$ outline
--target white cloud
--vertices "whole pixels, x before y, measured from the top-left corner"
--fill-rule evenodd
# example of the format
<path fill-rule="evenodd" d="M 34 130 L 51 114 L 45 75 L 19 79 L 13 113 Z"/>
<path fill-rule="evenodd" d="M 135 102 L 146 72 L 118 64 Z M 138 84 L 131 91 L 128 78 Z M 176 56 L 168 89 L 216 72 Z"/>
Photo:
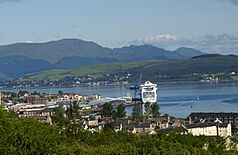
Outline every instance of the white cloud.
<path fill-rule="evenodd" d="M 35 43 L 35 41 L 29 40 L 25 41 L 22 42 L 24 43 Z"/>
<path fill-rule="evenodd" d="M 224 34 L 221 34 L 217 35 L 207 35 L 202 37 L 196 38 L 193 40 L 191 40 L 191 45 L 192 45 L 196 48 L 205 51 L 209 51 L 213 53 L 231 54 L 238 54 L 238 35 Z"/>
<path fill-rule="evenodd" d="M 204 51 L 205 52 L 211 53 L 232 54 L 238 54 L 238 35 L 225 34 L 213 35 L 208 35 L 200 37 L 189 39 L 185 38 L 181 38 L 174 35 L 170 35 L 166 34 L 167 35 L 158 35 L 149 37 L 145 37 L 142 41 L 141 40 L 142 44 L 149 44 L 163 48 L 171 50 L 174 50 L 180 47 L 188 47 L 193 48 Z"/>
<path fill-rule="evenodd" d="M 150 43 L 150 44 L 152 43 L 157 44 L 167 42 L 173 42 L 177 40 L 177 36 L 167 34 L 163 34 L 163 35 L 152 36 L 150 37 L 146 37 L 143 39 L 143 43 Z"/>

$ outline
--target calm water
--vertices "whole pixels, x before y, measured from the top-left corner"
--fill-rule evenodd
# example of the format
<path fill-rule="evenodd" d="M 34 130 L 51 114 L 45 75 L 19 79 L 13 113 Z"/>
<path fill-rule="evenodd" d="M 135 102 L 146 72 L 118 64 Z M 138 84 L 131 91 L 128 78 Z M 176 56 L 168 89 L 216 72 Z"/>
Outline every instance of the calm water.
<path fill-rule="evenodd" d="M 159 87 L 158 94 L 158 102 L 160 106 L 160 112 L 169 114 L 178 117 L 184 117 L 188 116 L 192 112 L 238 112 L 238 82 L 229 82 L 227 83 L 159 83 L 158 86 Z M 127 86 L 102 86 L 98 87 L 86 87 L 64 88 L 38 89 L 28 89 L 28 91 L 35 91 L 49 93 L 58 93 L 59 89 L 65 92 L 75 92 L 84 95 L 96 94 L 100 94 L 103 96 L 115 97 L 120 96 L 132 96 L 133 92 L 127 89 Z M 133 107 L 130 107 L 126 110 L 130 113 Z M 13 91 L 17 92 L 20 90 L 14 89 Z"/>

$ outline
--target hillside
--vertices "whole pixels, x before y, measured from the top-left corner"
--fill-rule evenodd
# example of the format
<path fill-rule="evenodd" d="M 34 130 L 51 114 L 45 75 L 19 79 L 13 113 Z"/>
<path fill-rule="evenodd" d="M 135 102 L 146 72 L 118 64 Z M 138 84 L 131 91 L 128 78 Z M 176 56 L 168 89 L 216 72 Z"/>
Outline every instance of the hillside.
<path fill-rule="evenodd" d="M 129 62 L 149 60 L 166 60 L 185 59 L 200 55 L 205 53 L 203 53 L 194 49 L 187 48 L 183 48 L 183 50 L 170 51 L 150 45 L 142 45 L 134 46 L 136 45 L 127 46 L 120 48 L 114 48 L 114 49 L 103 47 L 94 42 L 86 41 L 78 39 L 62 39 L 62 40 L 46 42 L 44 43 L 19 43 L 8 45 L 0 46 L 0 71 L 4 76 L 0 75 L 0 79 L 14 79 L 23 76 L 41 71 L 53 69 L 67 69 L 78 68 L 87 66 L 95 64 L 110 63 L 115 62 Z"/>
<path fill-rule="evenodd" d="M 206 55 L 208 53 L 202 52 L 200 51 L 195 49 L 183 47 L 176 49 L 175 52 L 187 58 L 189 58 L 202 55 Z"/>
<path fill-rule="evenodd" d="M 217 56 L 195 57 L 191 59 L 181 60 L 165 60 L 161 61 L 157 60 L 153 61 L 131 62 L 125 63 L 115 63 L 96 65 L 88 66 L 83 68 L 75 69 L 69 69 L 65 70 L 55 71 L 42 72 L 42 73 L 27 77 L 27 79 L 35 79 L 39 80 L 48 79 L 61 79 L 67 77 L 73 77 L 82 76 L 90 74 L 101 75 L 111 74 L 120 76 L 124 76 L 126 74 L 132 74 L 129 80 L 137 79 L 138 73 L 142 72 L 144 80 L 145 79 L 154 81 L 159 79 L 180 80 L 197 80 L 201 77 L 194 76 L 193 79 L 187 79 L 194 75 L 207 74 L 223 73 L 238 72 L 238 56 L 230 55 L 226 56 L 218 55 Z"/>
<path fill-rule="evenodd" d="M 0 57 L 0 72 L 5 75 L 5 77 L 0 75 L 0 77 L 4 79 L 8 79 L 16 77 L 20 77 L 30 73 L 33 73 L 45 70 L 52 69 L 51 64 L 46 61 L 42 60 L 34 59 L 23 56 L 15 55 L 17 56 L 14 56 Z"/>

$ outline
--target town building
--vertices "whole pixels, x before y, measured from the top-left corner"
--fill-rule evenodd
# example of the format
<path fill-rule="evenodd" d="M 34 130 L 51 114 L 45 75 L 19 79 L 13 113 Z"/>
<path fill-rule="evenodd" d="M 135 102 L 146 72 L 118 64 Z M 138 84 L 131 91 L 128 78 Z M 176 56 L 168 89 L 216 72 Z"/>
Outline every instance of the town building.
<path fill-rule="evenodd" d="M 231 128 L 231 124 L 229 123 L 210 122 L 209 122 L 207 123 L 189 124 L 183 125 L 183 127 L 188 131 L 186 132 L 190 133 L 195 136 L 201 136 L 199 135 L 210 136 L 217 136 L 224 137 L 224 138 L 232 136 Z"/>
<path fill-rule="evenodd" d="M 220 113 L 216 112 L 208 112 L 210 113 L 204 112 L 200 112 L 198 113 L 194 112 L 190 114 L 189 117 L 191 120 L 192 121 L 195 123 L 201 122 L 205 120 L 210 122 L 214 122 L 217 118 L 218 119 L 222 122 L 225 123 L 234 123 L 238 124 L 238 113 L 232 113 L 234 112 L 229 113 L 221 112 Z"/>

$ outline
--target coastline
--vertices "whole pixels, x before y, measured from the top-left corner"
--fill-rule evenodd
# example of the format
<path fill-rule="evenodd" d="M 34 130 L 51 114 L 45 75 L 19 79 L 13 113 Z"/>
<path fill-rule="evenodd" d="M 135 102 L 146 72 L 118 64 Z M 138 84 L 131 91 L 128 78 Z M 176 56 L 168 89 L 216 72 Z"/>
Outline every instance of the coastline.
<path fill-rule="evenodd" d="M 121 86 L 125 86 L 129 87 L 133 85 L 134 85 L 134 83 L 130 83 L 126 84 L 122 83 L 118 84 L 117 82 L 117 84 L 113 84 L 99 85 L 80 85 L 62 86 L 48 86 L 30 87 L 21 87 L 13 88 L 15 87 L 4 88 L 0 88 L 1 91 L 16 90 L 22 90 L 43 89 L 49 89 L 72 88 L 83 88 L 92 87 L 90 88 L 105 87 Z M 224 80 L 220 81 L 163 81 L 155 82 L 160 85 L 161 84 L 211 84 L 218 83 L 216 84 L 223 83 L 238 83 L 238 80 Z"/>

